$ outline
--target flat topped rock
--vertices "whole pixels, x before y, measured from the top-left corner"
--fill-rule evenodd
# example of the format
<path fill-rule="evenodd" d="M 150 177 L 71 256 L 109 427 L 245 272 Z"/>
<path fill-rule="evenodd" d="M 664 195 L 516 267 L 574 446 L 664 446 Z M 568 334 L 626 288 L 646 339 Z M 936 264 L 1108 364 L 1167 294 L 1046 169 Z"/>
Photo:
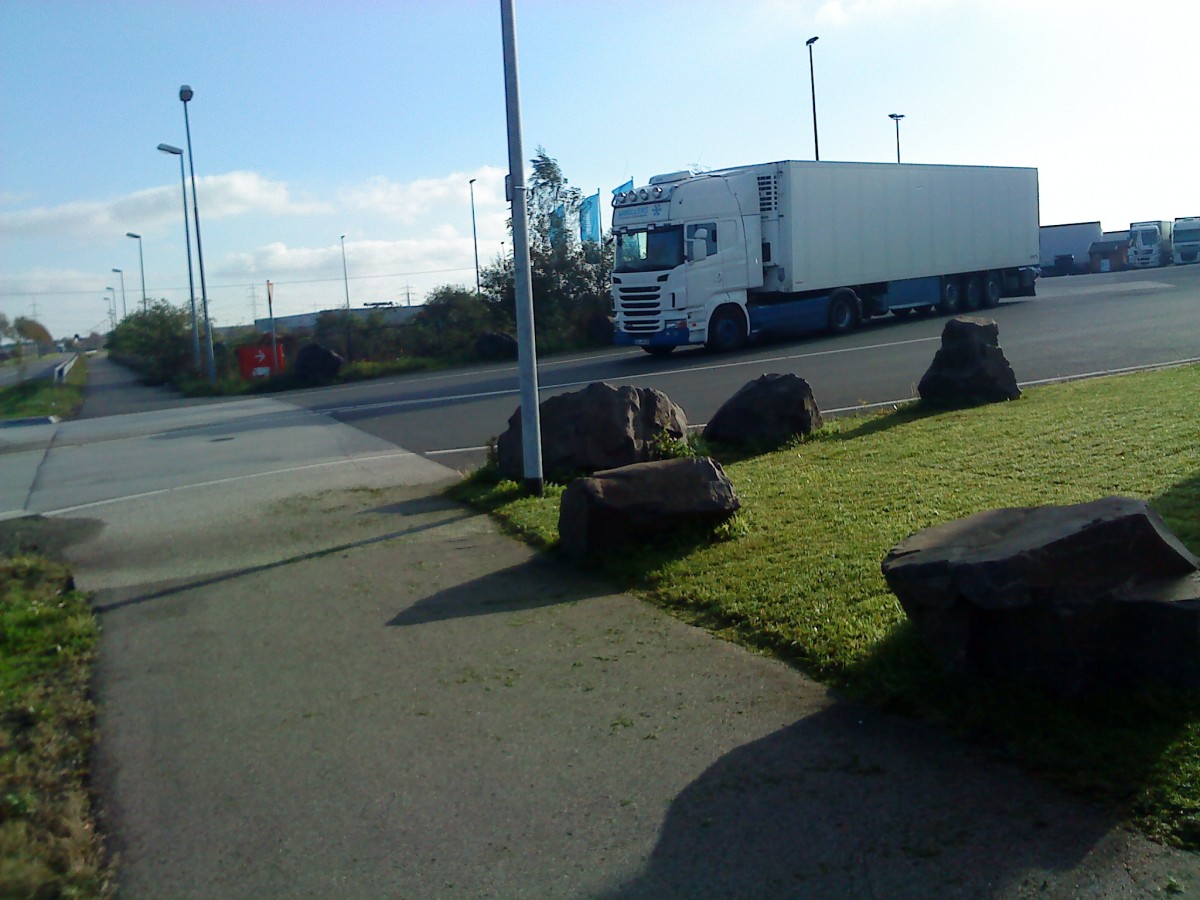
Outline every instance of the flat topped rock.
<path fill-rule="evenodd" d="M 1141 499 L 1111 497 L 1079 505 L 991 510 L 919 532 L 893 548 L 881 565 L 884 577 L 928 645 L 951 667 L 973 673 L 1037 681 L 1057 692 L 1072 692 L 1150 677 L 1178 686 L 1200 686 L 1200 562 Z"/>

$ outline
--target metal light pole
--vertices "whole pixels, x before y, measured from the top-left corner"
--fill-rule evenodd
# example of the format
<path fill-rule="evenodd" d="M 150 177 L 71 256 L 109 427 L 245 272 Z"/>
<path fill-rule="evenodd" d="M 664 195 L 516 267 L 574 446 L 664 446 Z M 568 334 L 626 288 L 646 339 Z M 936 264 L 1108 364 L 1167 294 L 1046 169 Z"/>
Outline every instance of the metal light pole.
<path fill-rule="evenodd" d="M 500 0 L 511 193 L 512 226 L 514 246 L 514 279 L 518 342 L 524 474 L 524 486 L 529 493 L 539 496 L 544 492 L 533 301 L 528 236 L 527 205 L 521 121 L 514 10 L 513 0 Z"/>
<path fill-rule="evenodd" d="M 345 236 L 343 233 L 340 237 L 343 266 L 344 285 L 346 304 L 346 349 L 348 361 L 352 358 L 352 330 L 350 298 L 348 288 L 348 277 L 345 247 Z"/>
<path fill-rule="evenodd" d="M 473 188 L 476 178 L 471 178 L 469 184 L 471 201 L 472 223 L 474 250 L 475 268 L 477 295 L 481 295 L 478 247 L 475 206 Z"/>
<path fill-rule="evenodd" d="M 121 281 L 122 303 L 122 318 L 127 317 L 126 295 L 123 274 L 123 270 L 118 268 L 113 268 L 112 272 L 119 274 Z M 114 307 L 115 305 L 115 296 L 114 298 Z"/>
<path fill-rule="evenodd" d="M 813 62 L 813 45 L 818 39 L 817 35 L 805 41 L 809 51 L 810 65 L 810 83 L 812 95 L 812 112 L 813 120 L 815 160 L 820 161 L 817 122 L 817 117 L 815 95 L 815 84 Z"/>
<path fill-rule="evenodd" d="M 139 245 L 139 257 L 141 274 L 142 290 L 143 313 L 147 312 L 147 300 L 144 269 L 144 262 L 142 238 L 140 234 L 129 232 L 126 236 L 137 240 Z"/>
<path fill-rule="evenodd" d="M 201 363 L 198 328 L 194 288 L 192 260 L 190 246 L 190 226 L 188 221 L 186 175 L 184 168 L 183 153 L 182 149 L 163 143 L 158 145 L 157 150 L 179 157 L 181 174 L 181 184 L 183 203 L 183 218 L 185 225 L 185 242 L 188 268 L 189 286 L 189 293 L 192 327 L 192 339 L 194 368 L 198 373 L 201 368 Z"/>
<path fill-rule="evenodd" d="M 111 306 L 109 303 L 109 299 L 106 295 L 104 298 L 106 305 L 106 310 L 110 323 L 110 331 L 114 331 L 116 326 L 115 315 L 115 291 Z"/>
<path fill-rule="evenodd" d="M 182 85 L 178 93 L 184 109 L 189 167 L 192 185 L 193 213 L 195 228 L 197 235 L 197 260 L 200 273 L 203 313 L 205 323 L 207 374 L 210 383 L 216 384 L 216 372 L 211 323 L 210 319 L 203 261 L 201 234 L 194 169 L 194 159 L 190 137 L 190 126 L 187 104 L 195 94 L 189 85 Z"/>
<path fill-rule="evenodd" d="M 107 291 L 112 292 L 112 310 L 115 315 L 115 288 L 109 286 L 104 289 Z"/>
<path fill-rule="evenodd" d="M 904 114 L 893 113 L 888 116 L 895 122 L 896 134 L 896 160 L 898 164 L 901 162 L 900 147 L 900 135 L 899 130 L 900 120 L 905 117 Z"/>

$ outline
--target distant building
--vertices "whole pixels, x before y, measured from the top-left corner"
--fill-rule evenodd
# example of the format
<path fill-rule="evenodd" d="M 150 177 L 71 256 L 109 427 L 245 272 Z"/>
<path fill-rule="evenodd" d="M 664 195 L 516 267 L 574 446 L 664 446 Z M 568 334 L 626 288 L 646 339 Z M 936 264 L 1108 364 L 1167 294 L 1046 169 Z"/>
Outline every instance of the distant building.
<path fill-rule="evenodd" d="M 1128 254 L 1129 230 L 1120 231 L 1104 232 L 1101 239 L 1092 243 L 1089 249 L 1089 271 L 1094 273 L 1124 270 L 1128 265 Z"/>
<path fill-rule="evenodd" d="M 410 320 L 421 310 L 421 306 L 376 306 L 378 307 L 353 308 L 349 311 L 355 319 L 365 320 L 373 314 L 379 314 L 386 325 L 404 324 Z M 326 313 L 342 313 L 345 309 L 335 309 L 287 316 L 277 316 L 274 320 L 276 332 L 280 334 L 303 330 L 313 330 L 316 326 L 318 317 Z M 255 320 L 255 327 L 258 332 L 266 334 L 271 330 L 271 318 L 260 318 Z"/>

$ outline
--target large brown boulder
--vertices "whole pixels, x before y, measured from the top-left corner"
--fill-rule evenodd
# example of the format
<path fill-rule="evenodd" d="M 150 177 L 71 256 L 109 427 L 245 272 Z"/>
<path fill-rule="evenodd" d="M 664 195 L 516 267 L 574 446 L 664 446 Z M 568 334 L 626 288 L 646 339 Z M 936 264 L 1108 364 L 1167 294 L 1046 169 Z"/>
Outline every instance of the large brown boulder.
<path fill-rule="evenodd" d="M 719 408 L 704 430 L 704 438 L 728 444 L 776 444 L 798 435 L 805 435 L 822 425 L 822 418 L 811 388 L 803 378 L 790 374 L 765 374 L 745 385 Z"/>
<path fill-rule="evenodd" d="M 994 676 L 1038 684 L 1057 694 L 1069 695 L 1088 690 L 1130 687 L 1147 678 L 1178 687 L 1200 687 L 1200 564 L 1144 501 L 1119 496 L 1078 505 L 991 510 L 922 531 L 895 546 L 882 563 L 883 575 L 927 645 L 951 668 L 979 676 Z"/>
<path fill-rule="evenodd" d="M 918 393 L 924 402 L 939 406 L 955 407 L 1017 399 L 1021 394 L 1013 371 L 998 344 L 998 325 L 994 320 L 964 316 L 949 319 L 944 327 L 940 347 L 918 386 Z"/>
<path fill-rule="evenodd" d="M 582 474 L 653 460 L 655 444 L 664 439 L 683 440 L 687 433 L 687 419 L 682 409 L 661 392 L 653 389 L 594 383 L 581 390 L 548 398 L 539 405 L 543 472 L 547 479 L 563 480 Z M 505 477 L 518 480 L 524 475 L 521 410 L 518 406 L 497 442 L 497 454 L 500 471 Z"/>
<path fill-rule="evenodd" d="M 561 546 L 570 556 L 578 559 L 604 553 L 628 541 L 648 539 L 688 525 L 712 526 L 730 518 L 740 506 L 734 487 L 720 464 L 710 458 L 683 458 L 642 463 L 602 472 L 572 482 L 562 496 L 558 526 Z"/>

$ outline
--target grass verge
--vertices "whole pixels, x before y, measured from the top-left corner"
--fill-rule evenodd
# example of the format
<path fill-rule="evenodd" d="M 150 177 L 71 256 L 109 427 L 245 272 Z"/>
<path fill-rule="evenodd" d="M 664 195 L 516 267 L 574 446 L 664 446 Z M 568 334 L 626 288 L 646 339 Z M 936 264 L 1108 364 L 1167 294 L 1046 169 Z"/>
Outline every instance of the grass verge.
<path fill-rule="evenodd" d="M 878 416 L 835 420 L 808 439 L 753 458 L 721 458 L 743 504 L 735 527 L 725 529 L 720 540 L 681 536 L 673 543 L 631 547 L 598 564 L 599 573 L 676 614 L 753 648 L 778 655 L 855 699 L 931 721 L 996 748 L 999 754 L 1120 812 L 1150 836 L 1190 849 L 1200 849 L 1200 692 L 1154 691 L 1068 703 L 1005 686 L 972 684 L 944 673 L 924 649 L 880 573 L 880 562 L 893 545 L 921 529 L 990 508 L 1077 503 L 1117 494 L 1146 498 L 1191 550 L 1200 552 L 1200 367 L 1193 366 L 1035 388 L 1017 402 L 938 414 L 912 406 Z M 512 530 L 545 549 L 556 545 L 559 487 L 540 498 L 523 497 L 517 485 L 479 476 L 456 488 L 457 496 L 491 512 Z"/>
<path fill-rule="evenodd" d="M 81 354 L 68 374 L 65 383 L 59 384 L 48 378 L 28 380 L 0 390 L 0 419 L 53 416 L 68 418 L 76 414 L 83 403 L 84 391 L 87 375 L 87 357 Z"/>
<path fill-rule="evenodd" d="M 87 787 L 89 749 L 93 738 L 94 710 L 87 695 L 97 631 L 86 596 L 73 589 L 69 574 L 61 565 L 33 556 L 0 557 L 0 897 L 106 897 L 112 895 L 112 875 L 96 833 Z"/>

